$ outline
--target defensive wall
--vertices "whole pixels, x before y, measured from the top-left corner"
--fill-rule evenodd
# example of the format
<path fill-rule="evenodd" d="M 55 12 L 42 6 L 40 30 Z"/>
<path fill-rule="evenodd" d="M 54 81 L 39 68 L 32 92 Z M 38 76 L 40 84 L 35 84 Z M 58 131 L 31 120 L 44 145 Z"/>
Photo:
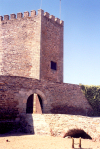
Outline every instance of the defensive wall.
<path fill-rule="evenodd" d="M 1 128 L 1 131 L 6 124 L 9 129 L 9 125 L 14 125 L 18 124 L 17 128 L 20 127 L 21 131 L 24 131 L 30 133 L 41 134 L 57 136 L 62 136 L 70 130 L 76 129 L 77 130 L 82 130 L 88 134 L 91 138 L 95 140 L 99 140 L 100 138 L 100 118 L 96 118 L 88 117 L 86 116 L 91 116 L 91 115 L 93 111 L 87 100 L 83 94 L 79 85 L 68 84 L 60 83 L 56 83 L 28 78 L 23 77 L 7 76 L 0 76 L 0 125 L 2 129 Z M 27 105 L 28 97 L 34 93 L 38 94 L 41 97 L 43 105 L 43 109 L 42 110 L 43 114 L 35 114 L 31 113 L 31 114 L 26 113 L 26 109 Z"/>
<path fill-rule="evenodd" d="M 18 118 L 21 114 L 26 114 L 26 110 L 28 98 L 33 94 L 36 94 L 40 96 L 42 101 L 42 113 L 65 114 L 84 115 L 86 115 L 91 116 L 93 111 L 87 100 L 83 94 L 81 90 L 80 86 L 71 84 L 57 83 L 50 82 L 46 81 L 43 81 L 29 78 L 9 76 L 0 76 L 0 119 L 4 120 L 7 119 L 14 119 Z"/>

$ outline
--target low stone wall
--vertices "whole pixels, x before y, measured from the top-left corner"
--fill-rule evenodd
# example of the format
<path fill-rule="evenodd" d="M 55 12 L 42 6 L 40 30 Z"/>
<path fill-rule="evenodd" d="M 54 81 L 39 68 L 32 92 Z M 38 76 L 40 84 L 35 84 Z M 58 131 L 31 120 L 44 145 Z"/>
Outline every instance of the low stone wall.
<path fill-rule="evenodd" d="M 93 140 L 100 141 L 100 119 L 98 116 L 97 118 L 91 117 L 82 116 L 78 115 L 78 116 L 73 115 L 57 114 L 31 114 L 33 115 L 27 114 L 26 117 L 26 122 L 28 123 L 27 127 L 30 131 L 32 133 L 44 135 L 45 133 L 45 135 L 62 136 L 70 130 L 75 129 L 80 129 L 87 133 Z"/>

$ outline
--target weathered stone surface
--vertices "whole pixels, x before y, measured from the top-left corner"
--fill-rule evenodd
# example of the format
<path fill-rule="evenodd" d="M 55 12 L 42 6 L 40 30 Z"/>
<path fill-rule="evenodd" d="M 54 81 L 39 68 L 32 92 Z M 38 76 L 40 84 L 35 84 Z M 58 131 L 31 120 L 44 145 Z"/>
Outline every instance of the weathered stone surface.
<path fill-rule="evenodd" d="M 80 86 L 76 85 L 60 83 L 54 83 L 47 81 L 38 80 L 34 79 L 21 77 L 7 76 L 0 76 L 0 115 L 1 119 L 10 118 L 12 118 L 12 114 L 14 119 L 15 118 L 19 115 L 23 113 L 25 114 L 26 112 L 26 106 L 28 98 L 30 95 L 35 93 L 40 96 L 43 104 L 43 113 L 47 113 L 64 114 L 72 114 L 88 115 L 92 116 L 92 111 L 93 111 L 87 100 L 83 94 L 81 90 Z"/>
<path fill-rule="evenodd" d="M 30 131 L 31 133 L 53 135 L 57 136 L 63 134 L 61 133 L 66 132 L 70 129 L 76 128 L 83 129 L 87 133 L 94 139 L 100 138 L 100 134 L 99 130 L 100 126 L 100 121 L 99 119 L 77 116 L 78 115 L 91 116 L 93 112 L 92 108 L 83 94 L 81 90 L 80 86 L 72 84 L 63 83 L 63 28 L 64 22 L 53 16 L 49 16 L 49 13 L 44 13 L 44 11 L 39 9 L 37 16 L 35 10 L 31 11 L 31 15 L 29 15 L 29 12 L 19 13 L 17 15 L 17 19 L 15 14 L 11 14 L 10 20 L 8 15 L 4 15 L 4 19 L 0 15 L 0 126 L 8 124 L 12 124 L 19 123 L 20 128 L 26 131 Z M 32 110 L 31 114 L 27 114 L 27 110 L 28 98 L 31 102 L 31 106 Z M 36 97 L 33 95 L 37 95 L 38 99 L 36 105 L 33 98 Z M 46 113 L 42 115 L 33 114 L 34 111 L 38 113 Z M 52 62 L 55 66 L 53 70 L 51 66 Z M 62 115 L 64 114 L 74 114 L 72 115 Z"/>
<path fill-rule="evenodd" d="M 15 14 L 11 14 L 10 21 L 8 15 L 4 15 L 4 21 L 2 17 L 1 16 L 0 31 L 0 75 L 4 75 L 10 76 L 8 75 L 15 76 L 19 76 L 31 78 L 40 79 L 50 80 L 56 82 L 63 82 L 63 26 L 54 20 L 49 19 L 49 13 L 44 13 L 44 11 L 40 9 L 37 14 L 37 16 L 35 10 L 31 11 L 31 16 L 29 16 L 29 12 L 24 12 L 24 16 L 21 12 L 17 14 L 17 20 Z M 51 61 L 53 61 L 57 63 L 57 71 L 51 69 Z"/>
<path fill-rule="evenodd" d="M 43 135 L 44 134 L 56 136 L 61 136 L 62 138 L 62 134 L 64 134 L 68 132 L 70 130 L 76 129 L 77 130 L 84 130 L 93 140 L 100 141 L 100 129 L 97 128 L 100 128 L 100 119 L 99 117 L 97 118 L 82 116 L 78 115 L 78 116 L 73 115 L 57 114 L 42 114 L 44 115 L 38 114 L 31 114 L 33 115 L 27 115 L 26 118 L 27 123 L 29 121 L 29 128 L 32 130 L 33 129 L 35 134 L 39 134 Z M 31 119 L 30 122 L 29 119 L 30 119 Z"/>

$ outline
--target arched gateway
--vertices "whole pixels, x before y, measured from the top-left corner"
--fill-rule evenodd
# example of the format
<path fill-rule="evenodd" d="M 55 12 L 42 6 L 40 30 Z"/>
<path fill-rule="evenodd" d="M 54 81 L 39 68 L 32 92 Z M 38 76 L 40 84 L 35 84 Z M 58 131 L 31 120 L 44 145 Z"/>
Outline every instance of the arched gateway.
<path fill-rule="evenodd" d="M 35 113 L 40 114 L 44 113 L 43 112 L 43 99 L 42 94 L 44 97 L 44 95 L 40 90 L 36 90 L 36 92 L 30 95 L 29 96 L 27 100 L 26 107 L 26 113 L 31 114 Z"/>

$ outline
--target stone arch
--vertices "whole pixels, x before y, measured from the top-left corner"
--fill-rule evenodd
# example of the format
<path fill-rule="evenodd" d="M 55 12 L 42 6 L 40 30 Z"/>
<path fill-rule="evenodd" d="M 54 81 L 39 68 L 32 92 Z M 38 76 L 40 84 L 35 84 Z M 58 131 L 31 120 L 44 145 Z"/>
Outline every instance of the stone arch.
<path fill-rule="evenodd" d="M 30 114 L 35 113 L 39 113 L 37 112 L 41 113 L 45 112 L 44 111 L 44 105 L 46 102 L 46 97 L 43 92 L 38 89 L 34 89 L 36 90 L 31 90 L 27 93 L 28 99 L 27 97 L 26 108 L 26 113 L 32 113 Z M 40 104 L 41 110 L 41 112 L 39 112 L 40 110 L 39 107 Z M 38 109 L 38 112 L 36 111 L 35 107 L 36 108 Z M 34 102 L 38 103 L 36 104 L 36 106 Z M 29 109 L 30 107 L 30 111 Z M 34 101 L 35 100 L 37 101 Z"/>
<path fill-rule="evenodd" d="M 35 92 L 37 94 L 41 97 L 43 103 L 43 107 L 45 103 L 46 105 L 47 103 L 46 97 L 44 93 L 38 89 L 36 89 Z"/>
<path fill-rule="evenodd" d="M 64 134 L 64 138 L 65 137 L 69 136 L 75 138 L 80 138 L 80 137 L 84 139 L 92 139 L 90 135 L 86 133 L 83 129 L 79 129 L 75 128 L 77 129 L 70 129 L 67 131 L 68 132 Z"/>
<path fill-rule="evenodd" d="M 40 104 L 42 109 L 42 113 L 44 113 L 44 106 L 47 102 L 46 97 L 44 93 L 38 89 L 36 89 L 34 93 L 36 93 L 38 96 Z"/>

